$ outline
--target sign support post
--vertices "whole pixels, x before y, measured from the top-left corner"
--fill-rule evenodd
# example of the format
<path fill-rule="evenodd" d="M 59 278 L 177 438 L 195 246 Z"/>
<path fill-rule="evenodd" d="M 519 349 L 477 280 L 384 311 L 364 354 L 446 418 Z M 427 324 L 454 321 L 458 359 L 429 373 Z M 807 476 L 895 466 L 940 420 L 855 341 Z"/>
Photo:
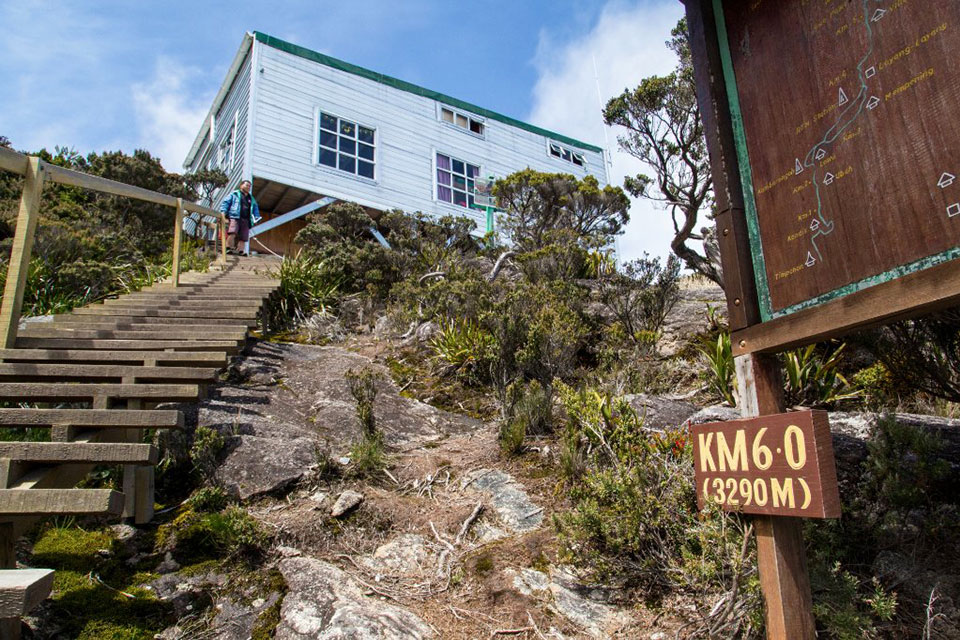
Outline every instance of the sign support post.
<path fill-rule="evenodd" d="M 802 533 L 802 519 L 791 517 L 758 515 L 754 516 L 761 587 L 765 604 L 767 637 L 772 640 L 813 640 L 816 636 L 809 579 Z M 777 358 L 771 355 L 752 354 L 735 358 L 743 418 L 782 413 L 784 410 L 783 385 Z"/>

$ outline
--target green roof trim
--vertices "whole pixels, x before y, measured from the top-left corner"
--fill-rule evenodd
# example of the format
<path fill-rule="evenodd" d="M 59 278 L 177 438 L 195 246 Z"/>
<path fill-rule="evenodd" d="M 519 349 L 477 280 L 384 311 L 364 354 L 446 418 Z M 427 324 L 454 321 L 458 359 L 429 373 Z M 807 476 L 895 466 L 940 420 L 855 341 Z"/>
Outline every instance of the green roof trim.
<path fill-rule="evenodd" d="M 340 60 L 260 32 L 253 32 L 257 41 L 271 47 L 305 59 L 420 96 L 432 99 L 452 107 L 457 108 L 537 134 L 542 135 L 555 141 L 602 154 L 602 148 L 541 128 L 440 93 Z"/>

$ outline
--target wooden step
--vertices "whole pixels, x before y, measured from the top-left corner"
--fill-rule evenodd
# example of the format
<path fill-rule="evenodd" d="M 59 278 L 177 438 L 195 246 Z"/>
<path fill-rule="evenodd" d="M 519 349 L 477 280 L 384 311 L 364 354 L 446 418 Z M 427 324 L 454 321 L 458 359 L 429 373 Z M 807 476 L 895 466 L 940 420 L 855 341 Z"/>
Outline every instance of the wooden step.
<path fill-rule="evenodd" d="M 181 293 L 170 291 L 139 292 L 120 296 L 116 300 L 145 300 L 168 301 L 172 300 L 181 301 L 212 300 L 220 301 L 225 300 L 238 300 L 246 302 L 252 301 L 261 303 L 270 297 L 273 291 L 252 291 L 243 286 L 242 290 L 233 292 L 227 291 L 212 291 L 204 289 L 197 292 Z"/>
<path fill-rule="evenodd" d="M 0 360 L 7 362 L 52 362 L 83 364 L 106 363 L 146 366 L 187 367 L 224 367 L 227 362 L 227 354 L 216 351 L 204 351 L 200 352 L 190 351 L 127 350 L 123 351 L 68 349 L 0 349 Z"/>
<path fill-rule="evenodd" d="M 56 317 L 52 323 L 45 323 L 45 326 L 50 326 L 60 329 L 106 331 L 189 331 L 209 336 L 214 335 L 220 338 L 225 336 L 216 332 L 232 332 L 228 335 L 233 336 L 235 332 L 239 332 L 239 337 L 245 337 L 247 329 L 246 325 L 234 323 L 230 324 L 193 324 L 167 323 L 159 324 L 134 323 L 127 321 L 118 321 L 108 316 L 65 316 L 64 318 L 77 318 L 69 321 Z"/>
<path fill-rule="evenodd" d="M 137 327 L 154 325 L 175 326 L 185 325 L 192 326 L 200 322 L 202 326 L 216 327 L 221 326 L 254 327 L 258 324 L 256 318 L 245 319 L 218 318 L 202 318 L 188 317 L 184 318 L 172 317 L 135 316 L 111 315 L 85 315 L 63 314 L 54 317 L 54 324 L 72 324 L 101 323 L 114 322 L 128 326 L 132 329 Z"/>
<path fill-rule="evenodd" d="M 104 489 L 0 489 L 0 518 L 8 518 L 18 516 L 87 515 L 108 515 L 119 516 L 124 510 L 124 496 L 120 492 Z"/>
<path fill-rule="evenodd" d="M 0 442 L 0 458 L 20 462 L 55 464 L 74 463 L 156 465 L 158 458 L 158 450 L 155 446 L 148 444 L 118 443 L 48 442 Z"/>
<path fill-rule="evenodd" d="M 18 338 L 16 342 L 17 349 L 65 349 L 118 350 L 132 350 L 136 351 L 173 349 L 179 351 L 221 351 L 232 355 L 239 352 L 241 344 L 237 341 L 213 340 L 197 340 L 186 342 L 159 340 L 122 340 L 96 339 L 92 340 L 55 338 Z"/>
<path fill-rule="evenodd" d="M 213 382 L 216 377 L 217 369 L 213 368 L 109 365 L 60 364 L 15 363 L 0 363 L 0 381 L 12 379 L 21 382 L 28 382 L 46 379 L 57 379 L 64 382 L 90 381 L 94 380 L 107 382 L 112 381 L 130 383 L 159 382 L 189 382 L 201 384 Z"/>
<path fill-rule="evenodd" d="M 225 309 L 152 309 L 143 307 L 129 306 L 106 307 L 101 305 L 97 306 L 74 309 L 72 314 L 81 315 L 139 316 L 163 318 L 169 317 L 176 318 L 210 318 L 233 319 L 256 319 L 258 313 L 247 310 Z"/>
<path fill-rule="evenodd" d="M 224 328 L 216 329 L 215 333 L 210 331 L 197 331 L 180 329 L 174 330 L 149 327 L 145 329 L 134 330 L 118 329 L 103 330 L 99 329 L 72 328 L 50 323 L 35 323 L 34 327 L 29 324 L 18 332 L 18 337 L 29 338 L 61 338 L 91 340 L 166 340 L 184 342 L 199 340 L 208 340 L 212 338 L 224 340 L 245 340 L 247 332 L 245 328 L 234 329 Z"/>
<path fill-rule="evenodd" d="M 100 429 L 122 428 L 143 429 L 147 428 L 158 429 L 182 429 L 184 425 L 184 417 L 181 411 L 173 410 L 132 410 L 118 409 L 112 410 L 90 409 L 36 409 L 0 408 L 0 427 L 35 428 L 48 428 L 54 426 L 67 426 Z"/>
<path fill-rule="evenodd" d="M 261 300 L 233 300 L 225 298 L 214 300 L 188 300 L 166 299 L 141 299 L 124 297 L 115 299 L 106 300 L 100 305 L 91 305 L 87 308 L 100 306 L 107 307 L 137 307 L 167 309 L 192 309 L 237 310 L 246 311 L 258 309 L 263 305 Z"/>
<path fill-rule="evenodd" d="M 0 618 L 17 618 L 27 614 L 49 596 L 53 585 L 54 577 L 54 571 L 49 569 L 8 569 L 0 571 Z"/>
<path fill-rule="evenodd" d="M 200 392 L 198 385 L 178 384 L 95 384 L 73 383 L 0 383 L 0 401 L 17 402 L 79 402 L 90 401 L 96 398 L 119 399 L 139 399 L 154 402 L 184 402 L 198 399 Z"/>

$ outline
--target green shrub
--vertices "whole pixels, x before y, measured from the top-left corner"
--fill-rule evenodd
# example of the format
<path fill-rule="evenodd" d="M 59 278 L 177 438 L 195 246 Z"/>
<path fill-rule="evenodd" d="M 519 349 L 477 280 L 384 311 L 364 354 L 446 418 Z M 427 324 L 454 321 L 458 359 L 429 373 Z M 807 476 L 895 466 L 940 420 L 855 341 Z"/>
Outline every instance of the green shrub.
<path fill-rule="evenodd" d="M 335 302 L 338 290 L 338 277 L 326 267 L 323 261 L 316 257 L 300 251 L 293 257 L 285 257 L 275 275 L 280 281 L 279 290 L 269 302 L 265 315 L 266 320 L 264 324 L 269 328 L 279 328 L 291 323 L 297 324 L 313 313 L 326 311 Z"/>
<path fill-rule="evenodd" d="M 851 379 L 853 386 L 859 389 L 865 407 L 872 410 L 877 410 L 885 408 L 894 408 L 899 404 L 899 400 L 895 383 L 893 378 L 889 371 L 883 363 L 878 361 L 871 365 L 856 372 Z"/>
<path fill-rule="evenodd" d="M 365 477 L 371 476 L 386 466 L 386 459 L 382 432 L 377 428 L 374 410 L 374 402 L 378 392 L 377 382 L 381 380 L 381 375 L 370 368 L 364 368 L 358 371 L 352 369 L 346 372 L 345 377 L 350 391 L 356 402 L 356 412 L 361 434 L 361 440 L 353 445 L 350 455 L 353 475 Z"/>
<path fill-rule="evenodd" d="M 169 524 L 161 526 L 157 536 L 157 543 L 160 551 L 172 549 L 180 563 L 193 564 L 207 560 L 240 559 L 252 561 L 262 557 L 268 547 L 269 537 L 263 527 L 241 507 L 230 507 L 223 511 L 212 513 L 200 513 L 188 508 Z"/>
<path fill-rule="evenodd" d="M 189 453 L 194 472 L 201 480 L 206 481 L 212 479 L 217 467 L 220 455 L 225 445 L 224 437 L 216 430 L 205 426 L 197 426 Z"/>
<path fill-rule="evenodd" d="M 468 380 L 479 381 L 489 380 L 492 361 L 496 352 L 496 343 L 494 337 L 477 323 L 467 320 L 441 320 L 439 331 L 429 343 L 435 359 L 444 365 L 445 369 Z"/>
<path fill-rule="evenodd" d="M 702 337 L 698 346 L 699 351 L 707 366 L 703 374 L 706 383 L 709 390 L 731 406 L 737 406 L 737 392 L 736 385 L 735 364 L 732 352 L 730 334 L 726 332 L 720 332 L 715 338 L 707 337 Z"/>
<path fill-rule="evenodd" d="M 506 455 L 516 455 L 522 453 L 526 436 L 548 433 L 552 428 L 552 397 L 550 391 L 535 380 L 525 385 L 519 381 L 512 384 L 508 389 L 506 394 L 507 398 L 499 428 L 499 441 L 501 449 Z"/>
<path fill-rule="evenodd" d="M 786 352 L 783 356 L 786 388 L 786 402 L 788 406 L 827 407 L 840 401 L 856 398 L 860 392 L 852 387 L 839 371 L 842 361 L 845 345 L 841 344 L 831 351 L 827 348 L 814 345 Z"/>
<path fill-rule="evenodd" d="M 200 513 L 213 513 L 221 511 L 226 508 L 230 500 L 226 492 L 220 487 L 202 487 L 198 489 L 187 499 L 186 504 L 193 510 Z"/>
<path fill-rule="evenodd" d="M 656 345 L 656 337 L 659 333 L 667 316 L 680 298 L 679 285 L 680 261 L 671 254 L 665 266 L 661 266 L 659 259 L 646 256 L 624 264 L 622 273 L 614 273 L 601 279 L 601 300 L 622 326 L 627 336 L 637 344 L 651 347 Z"/>

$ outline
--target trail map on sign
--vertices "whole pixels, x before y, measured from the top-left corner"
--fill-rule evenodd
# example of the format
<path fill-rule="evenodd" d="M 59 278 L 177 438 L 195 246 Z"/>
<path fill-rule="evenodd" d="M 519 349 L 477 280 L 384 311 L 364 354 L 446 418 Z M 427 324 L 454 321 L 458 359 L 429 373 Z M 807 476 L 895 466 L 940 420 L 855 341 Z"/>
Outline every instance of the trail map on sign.
<path fill-rule="evenodd" d="M 935 264 L 960 257 L 960 81 L 960 0 L 716 0 L 718 25 L 741 165 L 754 264 L 764 320 L 784 315 Z"/>

